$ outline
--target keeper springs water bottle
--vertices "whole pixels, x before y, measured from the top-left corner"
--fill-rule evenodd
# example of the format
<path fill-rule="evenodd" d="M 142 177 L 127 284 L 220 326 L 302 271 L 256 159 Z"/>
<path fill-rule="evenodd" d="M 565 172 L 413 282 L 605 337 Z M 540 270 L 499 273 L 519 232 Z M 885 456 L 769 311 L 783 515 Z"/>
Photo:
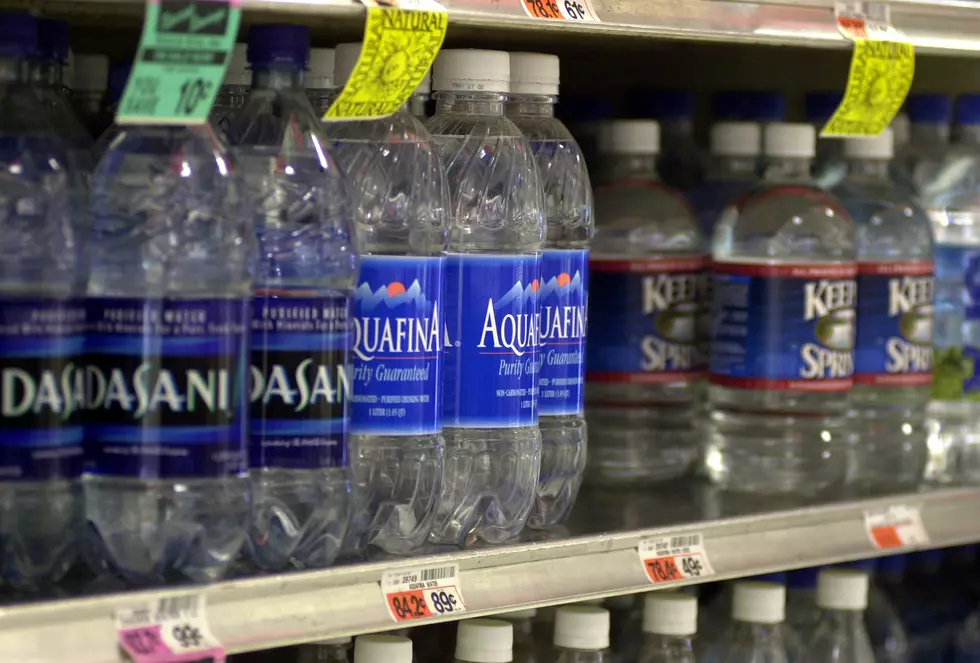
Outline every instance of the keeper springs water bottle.
<path fill-rule="evenodd" d="M 805 96 L 805 116 L 808 123 L 812 124 L 817 135 L 816 152 L 813 164 L 814 180 L 817 185 L 829 191 L 839 185 L 847 173 L 848 168 L 843 149 L 843 139 L 836 137 L 819 137 L 820 133 L 840 105 L 842 98 L 841 93 L 829 92 L 812 92 Z"/>
<path fill-rule="evenodd" d="M 529 527 L 542 528 L 560 524 L 569 516 L 582 481 L 586 460 L 587 432 L 584 417 L 586 306 L 588 294 L 588 249 L 594 230 L 592 211 L 592 190 L 583 156 L 570 133 L 554 115 L 559 83 L 559 60 L 557 56 L 531 53 L 511 53 L 511 92 L 505 112 L 529 141 L 541 176 L 546 230 L 541 276 L 539 345 L 541 363 L 539 377 L 539 425 L 542 437 L 541 466 L 534 509 L 528 520 Z"/>
<path fill-rule="evenodd" d="M 354 551 L 373 545 L 393 554 L 406 554 L 422 546 L 429 535 L 442 485 L 444 441 L 442 433 L 442 379 L 445 308 L 443 297 L 449 222 L 449 194 L 444 170 L 429 132 L 408 110 L 407 105 L 386 119 L 328 123 L 324 125 L 341 168 L 347 175 L 355 213 L 361 268 L 354 301 L 353 326 L 353 359 L 350 450 L 356 502 L 344 549 Z M 334 79 L 339 87 L 345 85 L 359 57 L 362 44 L 338 44 Z"/>
<path fill-rule="evenodd" d="M 755 122 L 718 122 L 711 127 L 710 146 L 711 159 L 704 183 L 689 193 L 688 197 L 700 221 L 703 234 L 710 237 L 717 219 L 728 204 L 755 186 L 758 180 L 759 161 L 761 152 L 761 127 Z"/>
<path fill-rule="evenodd" d="M 924 212 L 896 187 L 888 171 L 894 147 L 891 129 L 886 129 L 877 137 L 845 140 L 844 149 L 848 173 L 834 193 L 843 202 L 857 228 L 858 292 L 854 385 L 851 394 L 848 482 L 860 489 L 895 488 L 913 489 L 921 480 L 926 460 L 926 411 L 932 391 L 933 308 L 935 295 L 932 228 Z"/>
<path fill-rule="evenodd" d="M 258 242 L 251 329 L 251 432 L 249 460 L 253 495 L 248 549 L 253 562 L 263 570 L 321 567 L 331 564 L 339 551 L 349 520 L 351 507 L 347 449 L 349 381 L 350 309 L 359 267 L 348 190 L 304 89 L 304 78 L 309 56 L 309 33 L 305 27 L 292 25 L 262 25 L 251 28 L 247 54 L 253 75 L 251 92 L 243 108 L 230 119 L 229 131 L 239 168 L 255 208 L 253 223 Z"/>
<path fill-rule="evenodd" d="M 696 596 L 674 592 L 659 591 L 646 594 L 644 600 L 642 629 L 644 637 L 637 663 L 696 663 L 692 640 L 697 630 L 698 605 Z"/>
<path fill-rule="evenodd" d="M 762 185 L 725 213 L 714 230 L 712 268 L 715 316 L 710 358 L 709 427 L 705 466 L 709 478 L 727 489 L 753 493 L 812 493 L 844 480 L 846 419 L 854 369 L 853 345 L 857 296 L 856 237 L 854 223 L 838 200 L 811 184 L 810 172 L 814 149 L 814 131 L 811 125 L 772 123 L 765 127 L 764 149 L 768 160 Z"/>
<path fill-rule="evenodd" d="M 732 625 L 724 648 L 723 663 L 788 663 L 783 623 L 785 610 L 785 587 L 776 583 L 744 581 L 735 584 L 732 605 Z"/>
<path fill-rule="evenodd" d="M 659 127 L 653 120 L 619 120 L 609 123 L 604 144 L 604 184 L 595 191 L 596 235 L 592 245 L 590 319 L 603 321 L 592 328 L 587 349 L 587 389 L 589 429 L 603 432 L 589 448 L 588 481 L 607 485 L 640 484 L 679 477 L 689 470 L 699 454 L 695 416 L 701 406 L 703 366 L 699 327 L 707 320 L 703 306 L 705 256 L 700 224 L 682 195 L 660 182 L 655 163 L 659 149 Z"/>
<path fill-rule="evenodd" d="M 656 120 L 660 128 L 661 136 L 661 148 L 657 160 L 657 169 L 664 181 L 669 185 L 685 192 L 701 184 L 706 170 L 707 160 L 694 137 L 694 125 L 695 95 L 690 92 L 672 90 L 642 93 L 635 99 L 634 106 L 637 117 Z"/>
<path fill-rule="evenodd" d="M 896 181 L 907 187 L 916 195 L 921 195 L 921 186 L 933 179 L 949 148 L 950 140 L 950 125 L 953 114 L 953 103 L 949 96 L 937 94 L 911 94 L 905 105 L 910 125 L 909 142 L 897 154 L 893 164 L 896 174 Z"/>
<path fill-rule="evenodd" d="M 506 52 L 471 50 L 442 50 L 435 63 L 432 80 L 438 102 L 435 116 L 427 123 L 447 173 L 452 214 L 446 276 L 443 398 L 446 453 L 443 488 L 431 537 L 434 542 L 462 544 L 480 538 L 493 544 L 517 537 L 533 506 L 541 458 L 541 434 L 538 427 L 538 327 L 542 245 L 545 233 L 542 192 L 532 150 L 516 126 L 502 114 L 510 85 L 510 59 Z"/>
<path fill-rule="evenodd" d="M 875 659 L 866 629 L 864 612 L 868 605 L 869 577 L 865 572 L 847 569 L 828 569 L 820 572 L 817 589 L 817 603 L 822 613 L 809 644 L 807 656 L 808 663 L 874 663 Z"/>
<path fill-rule="evenodd" d="M 249 93 L 251 82 L 251 74 L 248 70 L 247 51 L 247 44 L 239 43 L 234 45 L 223 81 L 209 115 L 209 122 L 226 134 L 230 117 L 243 106 Z"/>

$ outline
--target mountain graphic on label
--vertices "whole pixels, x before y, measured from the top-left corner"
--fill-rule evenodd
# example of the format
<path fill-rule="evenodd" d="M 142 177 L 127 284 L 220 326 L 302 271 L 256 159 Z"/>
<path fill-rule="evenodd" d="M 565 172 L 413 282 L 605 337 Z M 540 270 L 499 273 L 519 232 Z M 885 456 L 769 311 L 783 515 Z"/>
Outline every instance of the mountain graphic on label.
<path fill-rule="evenodd" d="M 899 323 L 900 334 L 911 343 L 918 345 L 931 346 L 933 342 L 933 319 L 934 305 L 931 303 L 918 306 L 902 314 Z"/>
<path fill-rule="evenodd" d="M 424 311 L 431 307 L 431 303 L 422 292 L 421 285 L 417 279 L 406 289 L 403 283 L 396 281 L 381 286 L 373 291 L 368 283 L 361 283 L 355 291 L 355 299 L 363 312 L 369 312 L 383 303 L 388 309 L 392 309 L 407 305 L 414 304 L 417 310 Z"/>
<path fill-rule="evenodd" d="M 543 284 L 538 294 L 542 299 L 546 298 L 550 295 L 555 294 L 560 297 L 566 297 L 575 294 L 583 294 L 583 289 L 582 280 L 580 272 L 576 271 L 573 278 L 565 272 L 551 278 Z"/>
<path fill-rule="evenodd" d="M 520 280 L 505 294 L 494 304 L 494 308 L 499 310 L 504 307 L 514 304 L 521 305 L 538 297 L 540 286 L 539 280 L 535 279 L 525 287 Z"/>

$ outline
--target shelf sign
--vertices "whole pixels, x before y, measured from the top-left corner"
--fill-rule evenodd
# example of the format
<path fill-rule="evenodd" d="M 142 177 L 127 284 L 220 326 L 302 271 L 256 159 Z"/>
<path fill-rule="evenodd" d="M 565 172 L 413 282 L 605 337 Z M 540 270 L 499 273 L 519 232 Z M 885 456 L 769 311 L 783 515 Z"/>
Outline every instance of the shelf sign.
<path fill-rule="evenodd" d="M 577 22 L 600 22 L 589 0 L 518 0 L 529 18 Z"/>
<path fill-rule="evenodd" d="M 118 645 L 123 659 L 137 663 L 190 663 L 203 662 L 224 663 L 226 657 L 224 649 L 211 632 L 207 621 L 205 598 L 203 594 L 164 598 L 116 611 L 116 625 Z"/>
<path fill-rule="evenodd" d="M 241 15 L 241 0 L 148 0 L 140 43 L 129 79 L 117 111 L 116 122 L 122 124 L 199 125 L 205 123 L 216 98 L 237 38 Z"/>
<path fill-rule="evenodd" d="M 393 620 L 398 623 L 443 616 L 454 616 L 465 613 L 466 609 L 461 588 L 461 581 L 458 564 L 423 566 L 385 572 L 381 581 L 381 588 L 387 608 Z"/>
<path fill-rule="evenodd" d="M 341 121 L 353 119 L 375 119 L 390 116 L 405 104 L 421 83 L 432 65 L 442 45 L 448 25 L 447 10 L 435 0 L 360 0 L 367 7 L 367 18 L 360 56 L 344 88 L 323 117 L 323 121 Z"/>
<path fill-rule="evenodd" d="M 872 543 L 876 548 L 884 550 L 890 549 L 928 545 L 930 540 L 922 521 L 919 508 L 905 505 L 895 505 L 881 509 L 865 511 L 865 528 Z"/>
<path fill-rule="evenodd" d="M 681 535 L 660 537 L 641 540 L 638 546 L 638 553 L 645 572 L 651 583 L 658 584 L 684 580 L 690 578 L 702 578 L 715 575 L 703 546 L 701 533 L 694 533 Z"/>
<path fill-rule="evenodd" d="M 913 46 L 907 42 L 905 35 L 891 26 L 888 6 L 880 2 L 837 1 L 835 7 L 838 28 L 843 35 L 855 43 L 846 89 L 840 105 L 821 132 L 820 136 L 876 136 L 889 126 L 901 107 L 911 87 L 915 68 Z"/>

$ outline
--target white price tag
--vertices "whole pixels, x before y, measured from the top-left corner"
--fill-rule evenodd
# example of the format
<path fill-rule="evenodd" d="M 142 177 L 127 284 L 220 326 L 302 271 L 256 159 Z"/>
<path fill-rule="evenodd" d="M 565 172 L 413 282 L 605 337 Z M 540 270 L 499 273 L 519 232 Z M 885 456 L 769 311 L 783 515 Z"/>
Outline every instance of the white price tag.
<path fill-rule="evenodd" d="M 116 612 L 116 627 L 119 646 L 125 657 L 137 663 L 190 663 L 198 661 L 211 661 L 221 663 L 225 661 L 225 650 L 211 632 L 207 621 L 205 597 L 200 594 L 165 598 L 134 607 L 121 609 Z"/>
<path fill-rule="evenodd" d="M 529 17 L 539 19 L 578 22 L 600 22 L 598 17 L 591 5 L 590 0 L 520 0 L 522 6 Z"/>
<path fill-rule="evenodd" d="M 894 32 L 890 19 L 890 7 L 887 3 L 879 2 L 845 1 L 838 0 L 835 4 L 835 14 L 840 32 L 848 39 L 854 39 L 883 38 L 883 36 Z"/>
<path fill-rule="evenodd" d="M 381 589 L 389 612 L 394 622 L 403 622 L 434 617 L 456 615 L 466 611 L 461 588 L 461 581 L 458 564 L 449 564 L 410 568 L 385 572 L 381 581 Z"/>
<path fill-rule="evenodd" d="M 865 513 L 865 525 L 869 538 L 875 547 L 882 549 L 890 549 L 906 547 L 928 545 L 929 537 L 921 518 L 919 507 L 900 505 L 894 505 L 883 509 L 870 510 Z"/>
<path fill-rule="evenodd" d="M 702 543 L 703 539 L 700 532 L 682 535 L 659 537 L 641 540 L 638 546 L 638 553 L 645 572 L 652 583 L 657 584 L 682 580 L 689 578 L 700 578 L 713 575 L 714 573 Z"/>

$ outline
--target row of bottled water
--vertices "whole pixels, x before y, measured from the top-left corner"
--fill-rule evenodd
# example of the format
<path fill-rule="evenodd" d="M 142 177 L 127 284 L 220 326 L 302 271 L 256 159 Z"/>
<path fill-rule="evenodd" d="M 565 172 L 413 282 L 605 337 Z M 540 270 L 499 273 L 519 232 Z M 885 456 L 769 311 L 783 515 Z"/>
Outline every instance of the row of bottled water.
<path fill-rule="evenodd" d="M 559 82 L 558 59 L 548 55 L 462 50 L 442 51 L 431 75 L 438 110 L 425 125 L 407 105 L 388 119 L 324 124 L 320 118 L 359 60 L 359 43 L 310 54 L 308 29 L 294 25 L 254 25 L 245 48 L 237 49 L 211 122 L 200 126 L 115 125 L 94 144 L 72 106 L 63 78 L 68 52 L 68 24 L 5 13 L 0 21 L 0 133 L 3 137 L 0 231 L 0 339 L 3 410 L 0 535 L 3 580 L 23 591 L 56 584 L 79 556 L 97 573 L 137 584 L 216 580 L 240 563 L 243 571 L 325 567 L 341 553 L 359 555 L 369 544 L 398 555 L 432 544 L 498 543 L 565 520 L 577 493 L 585 464 L 584 342 L 588 244 L 592 234 L 591 189 L 579 148 L 553 114 Z M 110 101 L 121 99 L 127 69 L 111 71 Z"/>

